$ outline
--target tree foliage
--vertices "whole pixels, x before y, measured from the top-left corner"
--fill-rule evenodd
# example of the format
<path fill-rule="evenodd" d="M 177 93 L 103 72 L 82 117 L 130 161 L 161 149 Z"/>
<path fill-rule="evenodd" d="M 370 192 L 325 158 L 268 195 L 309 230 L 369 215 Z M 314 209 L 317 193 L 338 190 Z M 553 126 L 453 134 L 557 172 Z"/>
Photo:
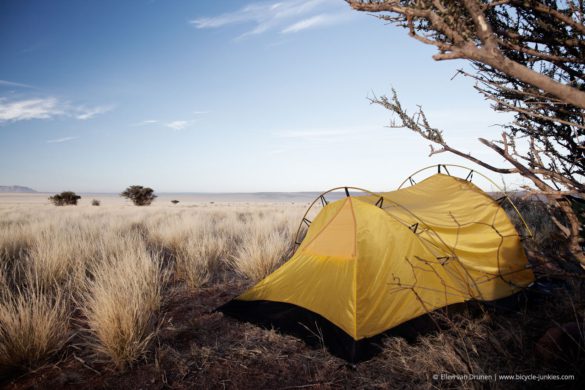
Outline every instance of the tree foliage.
<path fill-rule="evenodd" d="M 151 188 L 138 185 L 131 185 L 119 195 L 131 200 L 136 206 L 146 206 L 151 204 L 153 200 L 157 197 L 154 193 L 154 190 Z"/>
<path fill-rule="evenodd" d="M 82 198 L 74 192 L 70 191 L 66 191 L 56 194 L 48 198 L 55 206 L 77 205 L 78 200 Z"/>
<path fill-rule="evenodd" d="M 408 30 L 409 35 L 422 43 L 435 46 L 438 52 L 432 57 L 436 60 L 466 59 L 470 61 L 472 70 L 459 70 L 460 74 L 475 79 L 475 89 L 491 102 L 493 110 L 514 113 L 514 121 L 503 126 L 500 140 L 479 139 L 482 143 L 504 158 L 509 167 L 495 167 L 465 152 L 450 147 L 440 130 L 432 127 L 421 109 L 410 116 L 402 106 L 395 91 L 391 97 L 372 98 L 372 102 L 383 106 L 399 116 L 400 121 L 394 123 L 394 127 L 407 127 L 431 142 L 431 154 L 446 152 L 457 154 L 495 172 L 507 174 L 518 173 L 530 180 L 535 186 L 529 189 L 547 197 L 551 206 L 561 211 L 564 217 L 554 221 L 569 243 L 569 256 L 585 264 L 579 233 L 580 223 L 568 194 L 585 194 L 585 52 L 585 0 L 388 0 L 382 1 L 348 0 L 349 5 L 357 10 L 371 12 L 381 19 Z"/>

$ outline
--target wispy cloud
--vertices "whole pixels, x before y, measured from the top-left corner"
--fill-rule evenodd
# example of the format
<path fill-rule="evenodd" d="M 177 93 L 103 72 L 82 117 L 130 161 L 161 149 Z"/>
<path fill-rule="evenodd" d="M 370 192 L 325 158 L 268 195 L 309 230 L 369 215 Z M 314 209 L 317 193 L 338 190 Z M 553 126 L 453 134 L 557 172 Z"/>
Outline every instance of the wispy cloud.
<path fill-rule="evenodd" d="M 148 119 L 150 120 L 144 120 L 130 125 L 134 127 L 139 127 L 144 126 L 151 125 L 159 123 L 159 121 L 158 120 Z"/>
<path fill-rule="evenodd" d="M 33 98 L 14 100 L 10 100 L 0 97 L 0 123 L 5 122 L 13 122 L 36 119 L 49 119 L 61 116 L 73 117 L 82 120 L 86 120 L 111 110 L 113 106 L 99 106 L 93 107 L 79 106 L 64 102 L 54 97 Z"/>
<path fill-rule="evenodd" d="M 275 133 L 276 136 L 280 138 L 307 140 L 330 140 L 333 138 L 345 137 L 358 135 L 362 136 L 367 132 L 380 129 L 377 127 L 365 127 L 361 128 L 324 128 L 300 130 L 286 130 Z"/>
<path fill-rule="evenodd" d="M 370 124 L 362 126 L 342 125 L 338 127 L 323 127 L 291 129 L 283 129 L 272 132 L 273 142 L 266 154 L 273 155 L 281 153 L 314 152 L 323 152 L 330 153 L 331 148 L 363 147 L 367 148 L 369 144 L 378 145 L 378 144 L 395 142 L 404 138 L 399 132 L 393 132 L 378 124 Z"/>
<path fill-rule="evenodd" d="M 49 98 L 31 99 L 12 101 L 7 101 L 4 99 L 0 99 L 0 122 L 28 120 L 33 119 L 46 119 L 63 114 L 63 109 L 59 106 L 59 102 L 56 98 L 50 97 Z"/>
<path fill-rule="evenodd" d="M 111 111 L 115 107 L 111 106 L 102 106 L 90 107 L 80 106 L 75 109 L 78 113 L 74 116 L 78 119 L 82 120 L 86 120 L 91 119 L 98 115 Z"/>
<path fill-rule="evenodd" d="M 239 24 L 254 24 L 253 28 L 239 35 L 238 39 L 275 30 L 285 33 L 297 32 L 314 27 L 337 24 L 349 19 L 350 10 L 343 1 L 335 0 L 285 0 L 277 2 L 257 2 L 249 4 L 236 11 L 209 17 L 198 18 L 189 22 L 199 29 L 219 28 Z"/>
<path fill-rule="evenodd" d="M 4 87 L 10 87 L 25 88 L 30 89 L 34 88 L 33 86 L 26 84 L 15 82 L 4 80 L 0 80 L 0 87 L 6 86 Z"/>
<path fill-rule="evenodd" d="M 55 139 L 47 140 L 46 143 L 51 143 L 49 144 L 56 143 L 62 143 L 74 140 L 80 138 L 78 137 L 73 137 L 69 136 L 71 137 L 64 137 Z"/>
<path fill-rule="evenodd" d="M 165 126 L 174 130 L 182 130 L 188 127 L 192 124 L 193 121 L 177 120 L 165 124 Z"/>
<path fill-rule="evenodd" d="M 345 14 L 320 14 L 297 22 L 292 24 L 281 31 L 283 34 L 296 33 L 308 29 L 333 25 L 348 19 L 348 16 Z"/>
<path fill-rule="evenodd" d="M 187 120 L 174 120 L 169 122 L 153 119 L 147 119 L 149 120 L 144 120 L 130 125 L 136 127 L 148 126 L 153 125 L 163 126 L 178 131 L 183 130 L 189 127 L 197 121 L 195 119 Z M 198 115 L 208 113 L 205 111 L 195 111 L 194 114 Z"/>

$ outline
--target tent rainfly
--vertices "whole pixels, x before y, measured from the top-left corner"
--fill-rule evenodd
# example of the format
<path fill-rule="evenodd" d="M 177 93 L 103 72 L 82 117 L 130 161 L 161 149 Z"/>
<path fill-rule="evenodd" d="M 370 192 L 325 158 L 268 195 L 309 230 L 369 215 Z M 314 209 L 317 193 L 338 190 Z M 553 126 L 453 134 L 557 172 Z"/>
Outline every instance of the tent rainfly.
<path fill-rule="evenodd" d="M 521 244 L 519 235 L 500 204 L 469 181 L 440 173 L 407 188 L 385 193 L 353 196 L 346 190 L 347 197 L 327 203 L 311 223 L 302 242 L 293 256 L 278 269 L 241 295 L 218 309 L 224 313 L 239 319 L 305 336 L 315 335 L 332 353 L 351 362 L 365 360 L 373 355 L 372 342 L 385 332 L 439 308 L 471 300 L 491 301 L 512 295 L 531 284 L 534 278 Z"/>

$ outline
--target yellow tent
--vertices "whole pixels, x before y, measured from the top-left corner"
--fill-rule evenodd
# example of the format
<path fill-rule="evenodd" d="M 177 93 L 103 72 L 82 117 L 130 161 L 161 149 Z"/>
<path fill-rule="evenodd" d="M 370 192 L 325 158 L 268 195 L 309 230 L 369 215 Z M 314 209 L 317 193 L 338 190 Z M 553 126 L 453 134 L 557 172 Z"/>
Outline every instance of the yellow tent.
<path fill-rule="evenodd" d="M 243 319 L 284 328 L 291 328 L 301 322 L 318 323 L 320 336 L 333 352 L 351 361 L 360 360 L 360 341 L 365 341 L 390 329 L 438 308 L 470 300 L 490 301 L 512 295 L 534 280 L 516 230 L 499 204 L 469 181 L 442 174 L 437 174 L 409 188 L 376 195 L 348 196 L 325 205 L 311 224 L 304 239 L 291 259 L 253 287 L 221 308 L 223 312 Z"/>

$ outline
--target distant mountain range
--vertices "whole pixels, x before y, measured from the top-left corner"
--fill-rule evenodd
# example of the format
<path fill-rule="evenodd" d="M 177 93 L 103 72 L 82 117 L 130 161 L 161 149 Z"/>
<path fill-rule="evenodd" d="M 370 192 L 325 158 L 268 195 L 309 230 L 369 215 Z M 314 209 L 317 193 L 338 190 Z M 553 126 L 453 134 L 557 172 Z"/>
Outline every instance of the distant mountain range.
<path fill-rule="evenodd" d="M 37 191 L 28 187 L 15 185 L 11 186 L 1 186 L 0 184 L 0 193 L 36 193 Z"/>

